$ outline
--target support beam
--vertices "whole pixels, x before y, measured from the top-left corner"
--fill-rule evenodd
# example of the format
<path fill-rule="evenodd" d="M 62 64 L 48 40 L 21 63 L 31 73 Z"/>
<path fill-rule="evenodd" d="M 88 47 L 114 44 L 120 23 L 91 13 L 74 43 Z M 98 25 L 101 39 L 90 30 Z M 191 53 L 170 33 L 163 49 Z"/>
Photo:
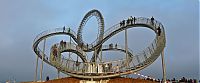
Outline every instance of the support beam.
<path fill-rule="evenodd" d="M 36 57 L 36 67 L 35 71 L 34 82 L 38 81 L 37 80 L 37 75 L 38 63 L 38 59 L 39 59 L 38 55 L 36 55 L 37 59 Z"/>
<path fill-rule="evenodd" d="M 162 67 L 163 75 L 163 79 L 164 83 L 166 83 L 166 70 L 164 58 L 164 49 L 161 54 L 162 62 Z"/>
<path fill-rule="evenodd" d="M 60 77 L 60 72 L 58 68 L 57 73 L 57 79 L 61 78 Z"/>
<path fill-rule="evenodd" d="M 95 46 L 94 51 L 94 57 L 95 57 L 94 61 L 96 64 L 97 60 L 97 51 Z"/>
<path fill-rule="evenodd" d="M 46 39 L 44 39 L 43 52 L 42 57 L 42 61 L 40 69 L 40 79 L 42 82 L 42 78 L 43 68 L 44 59 L 45 49 Z"/>
<path fill-rule="evenodd" d="M 128 55 L 128 43 L 127 32 L 127 28 L 125 31 L 125 46 L 126 58 L 126 65 L 128 68 L 128 58 L 129 60 Z"/>
<path fill-rule="evenodd" d="M 126 57 L 126 67 L 127 69 L 129 67 L 128 60 L 129 62 L 128 58 L 129 60 L 128 53 L 128 40 L 127 36 L 128 32 L 127 34 L 127 29 L 125 29 L 125 45 Z M 128 73 L 126 76 L 127 77 L 129 77 Z"/>
<path fill-rule="evenodd" d="M 71 58 L 71 52 L 69 52 L 69 61 Z M 70 37 L 70 50 L 71 48 L 71 35 Z"/>
<path fill-rule="evenodd" d="M 136 55 L 136 59 L 137 59 L 139 65 L 141 63 L 139 57 L 139 55 Z"/>
<path fill-rule="evenodd" d="M 102 62 L 102 46 L 100 49 L 100 62 Z"/>

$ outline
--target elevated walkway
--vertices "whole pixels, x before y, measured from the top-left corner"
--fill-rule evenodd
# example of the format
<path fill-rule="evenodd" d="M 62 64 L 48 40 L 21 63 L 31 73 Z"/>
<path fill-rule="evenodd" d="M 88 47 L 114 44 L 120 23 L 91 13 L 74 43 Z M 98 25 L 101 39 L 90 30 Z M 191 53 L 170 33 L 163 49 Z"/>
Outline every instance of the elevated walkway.
<path fill-rule="evenodd" d="M 85 16 L 82 21 L 78 30 L 77 34 L 69 28 L 61 27 L 63 28 L 58 28 L 51 30 L 44 31 L 35 38 L 33 44 L 33 49 L 37 56 L 45 62 L 50 65 L 58 69 L 58 71 L 73 77 L 85 79 L 101 79 L 117 77 L 124 75 L 131 74 L 139 71 L 147 67 L 153 63 L 160 55 L 162 53 L 164 54 L 163 50 L 164 50 L 166 44 L 165 31 L 163 25 L 158 21 L 154 20 L 154 18 L 137 17 L 131 18 L 126 19 L 119 22 L 113 26 L 104 31 L 104 23 L 103 18 L 101 14 L 98 10 L 93 10 L 88 13 Z M 125 30 L 132 28 L 141 28 L 141 27 L 152 30 L 155 34 L 155 38 L 153 40 L 145 49 L 138 53 L 134 54 L 133 53 L 130 49 L 124 47 L 120 47 L 120 45 L 115 45 L 111 44 L 107 45 L 103 45 L 108 39 Z M 82 30 L 84 26 L 87 22 L 91 16 L 93 16 L 97 17 L 98 24 L 99 30 L 99 35 L 96 40 L 92 43 L 91 44 L 85 43 L 82 39 Z M 62 42 L 54 44 L 51 49 L 50 55 L 45 52 L 45 42 L 44 45 L 43 49 L 42 51 L 39 45 L 43 40 L 45 41 L 50 37 L 55 36 L 57 35 L 65 35 L 70 36 L 70 42 Z M 106 61 L 102 60 L 102 62 L 100 62 L 96 61 L 98 57 L 99 52 L 102 51 L 111 51 L 109 50 L 114 51 L 127 52 L 128 55 L 127 55 L 126 59 L 122 59 L 110 61 Z M 71 52 L 77 54 L 82 60 L 82 61 L 67 59 L 69 58 L 62 57 L 62 52 Z M 94 53 L 91 59 L 89 60 L 86 52 L 94 52 Z M 71 43 L 71 38 L 73 39 L 74 43 Z M 37 61 L 38 63 L 38 58 Z M 164 63 L 163 66 L 164 68 Z"/>

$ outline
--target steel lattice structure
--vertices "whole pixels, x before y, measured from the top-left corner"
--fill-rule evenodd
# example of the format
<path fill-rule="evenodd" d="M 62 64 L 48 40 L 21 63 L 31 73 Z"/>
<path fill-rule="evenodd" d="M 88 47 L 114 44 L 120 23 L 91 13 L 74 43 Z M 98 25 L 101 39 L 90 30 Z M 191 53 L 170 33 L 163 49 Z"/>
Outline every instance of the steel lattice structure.
<path fill-rule="evenodd" d="M 151 19 L 143 17 L 136 17 L 125 20 L 118 23 L 108 29 L 104 31 L 104 20 L 102 15 L 99 11 L 94 9 L 90 11 L 86 14 L 82 20 L 78 29 L 77 34 L 72 30 L 69 28 L 57 28 L 52 30 L 48 30 L 43 32 L 36 36 L 36 37 L 33 42 L 33 49 L 37 56 L 45 62 L 50 65 L 58 69 L 59 71 L 74 77 L 80 78 L 91 79 L 89 78 L 97 79 L 114 77 L 134 73 L 141 70 L 145 68 L 154 62 L 159 56 L 163 51 L 166 43 L 165 32 L 163 25 L 158 21 Z M 153 40 L 151 44 L 144 49 L 141 53 L 133 54 L 133 52 L 129 49 L 126 50 L 125 47 L 119 45 L 115 46 L 111 45 L 103 45 L 103 43 L 113 36 L 120 32 L 130 28 L 135 28 L 138 27 L 145 27 L 154 31 L 156 35 L 155 39 Z M 89 44 L 84 42 L 82 38 L 82 31 L 84 27 L 87 22 L 92 16 L 95 16 L 98 22 L 99 33 L 98 37 L 94 42 Z M 57 35 L 66 35 L 71 37 L 76 43 L 66 42 L 60 43 L 56 43 L 51 47 L 51 51 L 50 55 L 45 54 L 44 50 L 43 50 L 39 47 L 39 43 L 44 40 L 52 36 L 56 36 Z M 108 51 L 111 50 L 118 51 L 126 53 L 127 50 L 127 52 L 128 58 L 114 61 L 104 62 L 97 62 L 95 58 L 96 57 L 98 57 L 100 52 L 103 51 Z M 67 59 L 62 57 L 61 53 L 63 53 L 64 52 L 72 52 L 78 55 L 82 60 L 82 62 L 79 62 Z M 90 51 L 94 51 L 95 54 L 93 55 L 92 59 L 88 60 L 87 57 L 87 52 L 92 52 Z M 130 66 L 126 67 L 124 67 L 128 64 Z"/>

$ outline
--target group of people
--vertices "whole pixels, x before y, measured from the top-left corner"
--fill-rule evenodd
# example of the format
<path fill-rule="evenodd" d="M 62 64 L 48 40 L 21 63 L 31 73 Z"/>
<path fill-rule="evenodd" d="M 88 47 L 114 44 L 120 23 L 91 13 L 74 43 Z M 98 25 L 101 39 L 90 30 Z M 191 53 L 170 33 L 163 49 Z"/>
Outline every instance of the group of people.
<path fill-rule="evenodd" d="M 62 49 L 63 48 L 66 46 L 66 42 L 64 42 L 63 40 L 62 41 L 60 41 L 60 46 L 57 45 L 57 44 L 54 44 L 51 49 L 52 49 L 51 51 L 52 51 L 52 54 L 53 56 L 52 56 L 52 59 L 53 61 L 56 61 L 56 58 L 58 58 L 59 55 L 59 50 L 60 48 Z M 59 48 L 59 47 L 61 47 Z"/>
<path fill-rule="evenodd" d="M 136 20 L 136 18 L 131 16 L 129 16 L 131 17 L 126 20 L 121 21 L 120 23 L 120 27 L 122 27 L 126 25 L 130 25 L 135 24 Z M 161 33 L 161 29 L 159 25 L 156 30 L 156 31 L 158 35 L 159 37 Z M 154 22 L 154 17 L 151 17 L 150 21 L 151 19 L 151 25 L 153 25 L 153 27 L 155 23 Z"/>
<path fill-rule="evenodd" d="M 64 33 L 66 29 L 64 25 L 63 30 Z M 68 28 L 68 32 L 70 32 L 70 28 Z"/>
<path fill-rule="evenodd" d="M 196 79 L 188 79 L 184 77 L 183 77 L 179 80 L 177 80 L 174 78 L 171 80 L 168 79 L 167 81 L 177 82 L 188 83 L 198 83 L 198 80 Z"/>
<path fill-rule="evenodd" d="M 161 33 L 161 30 L 160 25 L 159 25 L 156 30 L 156 31 L 158 35 L 159 37 Z M 150 21 L 151 19 L 151 23 L 154 27 L 155 22 L 154 24 L 154 17 L 151 17 Z"/>
<path fill-rule="evenodd" d="M 131 24 L 135 24 L 136 18 L 131 16 L 129 16 L 131 17 L 126 20 L 121 21 L 120 24 L 121 27 L 127 25 Z"/>
<path fill-rule="evenodd" d="M 198 80 L 196 79 L 187 79 L 184 77 L 182 77 L 182 78 L 178 80 L 174 78 L 170 80 L 171 79 L 167 79 L 166 82 L 167 83 L 198 83 Z M 156 79 L 150 78 L 148 75 L 148 78 L 142 78 L 138 77 L 137 79 L 149 80 L 150 81 L 154 82 L 163 83 L 163 79 Z M 200 81 L 199 80 L 199 82 L 200 82 Z"/>
<path fill-rule="evenodd" d="M 62 40 L 60 42 L 61 49 L 65 48 L 66 46 L 66 42 Z"/>
<path fill-rule="evenodd" d="M 109 44 L 109 48 L 112 49 L 113 48 L 113 44 L 111 44 L 113 43 Z M 117 48 L 117 44 L 115 44 L 115 48 Z"/>
<path fill-rule="evenodd" d="M 161 32 L 161 30 L 160 26 L 158 26 L 157 31 L 158 36 L 160 36 Z"/>

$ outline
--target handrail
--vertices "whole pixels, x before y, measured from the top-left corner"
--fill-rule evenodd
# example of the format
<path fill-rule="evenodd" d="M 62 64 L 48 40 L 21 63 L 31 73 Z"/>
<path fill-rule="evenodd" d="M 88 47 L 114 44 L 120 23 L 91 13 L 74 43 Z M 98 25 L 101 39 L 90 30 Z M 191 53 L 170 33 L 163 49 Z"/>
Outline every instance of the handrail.
<path fill-rule="evenodd" d="M 62 28 L 57 28 L 53 29 L 44 31 L 37 35 L 33 42 L 35 42 L 42 37 L 46 35 L 54 33 L 62 32 L 65 31 L 63 32 L 67 33 L 65 32 L 70 33 L 77 38 L 76 36 L 77 36 L 75 32 L 69 28 L 65 28 L 65 30 Z M 70 30 L 70 31 L 69 32 L 69 30 Z"/>

